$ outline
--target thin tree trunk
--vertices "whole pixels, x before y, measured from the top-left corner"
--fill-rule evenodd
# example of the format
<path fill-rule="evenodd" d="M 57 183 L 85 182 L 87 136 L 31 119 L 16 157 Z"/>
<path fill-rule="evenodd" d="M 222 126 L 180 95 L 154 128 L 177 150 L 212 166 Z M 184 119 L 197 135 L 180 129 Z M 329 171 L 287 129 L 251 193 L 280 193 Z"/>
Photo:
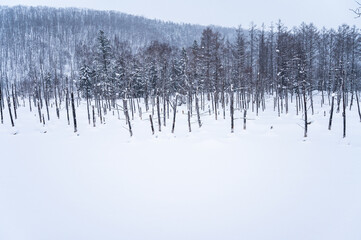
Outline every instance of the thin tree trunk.
<path fill-rule="evenodd" d="M 1 88 L 0 89 L 0 112 L 1 124 L 3 124 L 3 103 L 2 102 L 3 100 Z"/>
<path fill-rule="evenodd" d="M 49 101 L 47 97 L 45 97 L 45 102 L 46 106 L 47 116 L 48 121 L 50 121 L 49 106 Z"/>
<path fill-rule="evenodd" d="M 86 100 L 87 104 L 87 108 L 88 122 L 90 126 L 91 123 L 91 119 L 90 115 L 89 102 L 88 94 L 87 93 Z"/>
<path fill-rule="evenodd" d="M 12 126 L 12 127 L 16 126 L 14 124 L 13 115 L 12 117 L 11 107 L 10 98 L 9 95 L 7 99 L 8 105 L 8 107 L 10 119 Z"/>
<path fill-rule="evenodd" d="M 32 111 L 31 97 L 29 93 L 29 109 L 31 113 Z M 0 95 L 0 97 L 1 97 L 1 96 Z"/>
<path fill-rule="evenodd" d="M 154 135 L 154 131 L 155 133 L 154 128 L 152 117 L 151 113 L 149 116 L 151 127 L 152 135 Z"/>
<path fill-rule="evenodd" d="M 305 126 L 304 127 L 304 137 L 307 137 L 308 128 L 307 109 L 307 103 L 306 92 L 304 88 L 303 93 L 304 109 L 305 116 L 304 121 Z"/>
<path fill-rule="evenodd" d="M 157 104 L 157 111 L 158 121 L 159 133 L 161 130 L 161 120 L 160 105 L 160 101 L 159 96 L 158 94 L 156 98 Z"/>
<path fill-rule="evenodd" d="M 164 94 L 163 96 L 163 122 L 164 128 L 166 125 L 166 98 Z"/>
<path fill-rule="evenodd" d="M 71 99 L 72 111 L 73 117 L 74 127 L 74 131 L 76 134 L 77 130 L 77 125 L 76 112 L 74 100 L 74 95 L 72 91 L 71 95 Z"/>
<path fill-rule="evenodd" d="M 173 120 L 172 129 L 172 133 L 174 133 L 176 118 L 176 113 L 177 109 L 176 111 L 177 105 L 177 100 L 178 96 L 176 96 L 175 101 L 173 108 Z"/>
<path fill-rule="evenodd" d="M 356 93 L 356 98 L 358 110 L 359 117 L 360 119 L 360 123 L 361 121 L 361 113 L 359 101 L 358 94 L 357 90 Z"/>
<path fill-rule="evenodd" d="M 99 100 L 98 111 L 100 120 L 100 124 L 103 124 L 102 107 L 100 102 Z"/>
<path fill-rule="evenodd" d="M 354 93 L 352 90 L 351 100 L 349 109 L 351 112 L 352 108 L 354 99 Z"/>
<path fill-rule="evenodd" d="M 188 122 L 189 132 L 191 132 L 191 120 L 190 122 L 191 118 L 191 115 L 189 109 L 188 112 Z"/>
<path fill-rule="evenodd" d="M 96 121 L 95 112 L 95 108 L 96 107 L 92 106 L 92 110 L 93 122 L 93 127 L 96 127 Z"/>
<path fill-rule="evenodd" d="M 41 110 L 41 106 L 39 105 L 41 105 L 39 100 L 39 98 L 37 102 L 38 112 L 40 123 L 42 123 L 42 120 L 41 115 L 42 117 Z"/>
<path fill-rule="evenodd" d="M 203 126 L 202 125 L 200 117 L 199 105 L 198 100 L 197 93 L 195 97 L 196 99 L 195 98 L 196 104 L 195 102 L 196 106 L 196 108 L 198 123 L 199 127 Z"/>
<path fill-rule="evenodd" d="M 243 123 L 243 129 L 246 130 L 246 123 L 247 111 L 248 110 L 244 109 L 244 118 L 243 116 L 244 122 L 243 121 L 244 125 Z"/>
<path fill-rule="evenodd" d="M 331 105 L 330 116 L 329 121 L 328 130 L 331 130 L 333 117 L 334 107 L 334 101 L 335 97 L 333 96 L 332 95 Z"/>
<path fill-rule="evenodd" d="M 66 106 L 67 118 L 68 125 L 70 125 L 70 121 L 69 106 L 69 91 L 67 87 L 66 90 L 66 103 L 65 101 Z"/>
<path fill-rule="evenodd" d="M 60 115 L 58 103 L 57 96 L 57 91 L 56 87 L 54 87 L 55 103 L 56 110 L 57 118 L 60 119 Z"/>
<path fill-rule="evenodd" d="M 125 99 L 123 99 L 123 103 L 124 115 L 125 113 L 126 120 L 128 127 L 130 135 L 131 138 L 133 134 L 132 132 L 132 129 L 130 121 L 129 113 L 128 111 L 127 100 Z"/>
<path fill-rule="evenodd" d="M 12 83 L 12 96 L 13 102 L 14 116 L 16 120 L 17 118 L 17 103 L 15 95 L 14 86 Z"/>
<path fill-rule="evenodd" d="M 218 111 L 217 109 L 218 105 L 218 94 L 219 93 L 215 92 L 214 97 L 214 106 L 215 120 L 217 120 L 218 116 L 217 110 Z"/>

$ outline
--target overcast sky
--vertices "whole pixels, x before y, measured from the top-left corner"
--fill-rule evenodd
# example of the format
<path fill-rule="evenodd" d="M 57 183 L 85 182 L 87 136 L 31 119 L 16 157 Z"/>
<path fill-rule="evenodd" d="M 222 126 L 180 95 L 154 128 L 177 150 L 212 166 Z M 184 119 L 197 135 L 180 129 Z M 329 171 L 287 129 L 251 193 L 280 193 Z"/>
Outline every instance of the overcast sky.
<path fill-rule="evenodd" d="M 79 7 L 103 10 L 115 10 L 126 13 L 139 15 L 150 18 L 155 18 L 168 21 L 208 25 L 210 24 L 231 27 L 235 27 L 240 24 L 244 27 L 248 27 L 252 21 L 259 26 L 264 22 L 267 26 L 272 22 L 277 22 L 279 18 L 289 27 L 297 26 L 303 21 L 307 23 L 313 22 L 317 26 L 336 27 L 344 23 L 361 27 L 361 18 L 355 19 L 354 14 L 348 9 L 357 7 L 357 3 L 353 0 L 179 0 L 175 1 L 169 0 L 0 0 L 0 5 L 6 5 L 10 6 L 19 5 L 65 7 Z"/>

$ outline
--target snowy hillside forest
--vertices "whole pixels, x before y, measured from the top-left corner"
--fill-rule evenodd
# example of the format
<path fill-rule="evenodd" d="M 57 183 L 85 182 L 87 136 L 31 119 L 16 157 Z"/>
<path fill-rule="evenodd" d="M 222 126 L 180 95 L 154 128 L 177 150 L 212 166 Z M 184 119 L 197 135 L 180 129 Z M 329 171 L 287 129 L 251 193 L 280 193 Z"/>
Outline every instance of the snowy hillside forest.
<path fill-rule="evenodd" d="M 2 124 L 6 111 L 13 127 L 18 117 L 17 109 L 26 103 L 30 111 L 36 111 L 42 124 L 50 120 L 49 111 L 56 111 L 57 118 L 60 118 L 59 110 L 62 105 L 66 106 L 68 123 L 72 122 L 76 131 L 76 108 L 81 100 L 86 101 L 89 125 L 95 121 L 95 112 L 102 121 L 102 115 L 115 110 L 124 112 L 131 136 L 131 122 L 135 111 L 150 111 L 155 123 L 161 132 L 161 124 L 165 125 L 171 111 L 175 113 L 171 123 L 175 124 L 177 105 L 186 104 L 189 118 L 195 117 L 200 128 L 202 124 L 201 113 L 207 111 L 216 119 L 230 115 L 232 133 L 234 126 L 234 112 L 238 110 L 244 112 L 243 119 L 247 119 L 247 111 L 255 112 L 257 116 L 266 109 L 266 97 L 272 96 L 275 115 L 287 114 L 295 106 L 297 115 L 302 115 L 304 120 L 304 134 L 306 138 L 309 124 L 308 115 L 314 115 L 314 94 L 321 96 L 321 107 L 325 104 L 330 105 L 328 126 L 331 130 L 334 112 L 341 112 L 343 117 L 343 137 L 347 131 L 347 109 L 355 105 L 361 121 L 359 99 L 361 68 L 361 41 L 359 28 L 343 25 L 336 29 L 317 29 L 313 24 L 304 24 L 289 30 L 280 22 L 268 27 L 251 25 L 246 30 L 167 23 L 114 12 L 73 9 L 58 9 L 42 7 L 19 7 L 0 7 L 0 54 L 0 107 Z M 144 100 L 144 110 L 139 107 L 140 99 Z"/>
<path fill-rule="evenodd" d="M 67 8 L 58 9 L 46 7 L 0 7 L 0 240 L 256 240 L 361 240 L 361 110 L 361 36 L 358 27 L 342 25 L 336 29 L 318 29 L 312 24 L 305 24 L 289 29 L 280 21 L 270 26 L 243 25 L 237 29 L 165 22 L 115 12 Z M 209 1 L 222 7 L 226 2 Z M 264 1 L 276 6 L 278 1 Z"/>

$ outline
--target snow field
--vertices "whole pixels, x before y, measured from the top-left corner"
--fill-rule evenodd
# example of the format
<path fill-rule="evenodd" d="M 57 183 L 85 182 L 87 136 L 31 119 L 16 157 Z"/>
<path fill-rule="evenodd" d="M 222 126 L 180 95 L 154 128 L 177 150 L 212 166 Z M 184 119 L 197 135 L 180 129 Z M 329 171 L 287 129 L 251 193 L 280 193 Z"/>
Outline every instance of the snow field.
<path fill-rule="evenodd" d="M 310 115 L 309 138 L 303 139 L 302 115 L 296 116 L 294 112 L 294 104 L 290 105 L 290 113 L 279 118 L 273 110 L 273 101 L 269 99 L 266 110 L 257 116 L 248 110 L 247 130 L 243 130 L 243 113 L 236 111 L 235 133 L 230 133 L 230 120 L 228 110 L 224 121 L 222 113 L 217 121 L 206 113 L 202 114 L 203 128 L 198 128 L 195 115 L 192 119 L 192 132 L 188 133 L 187 118 L 184 105 L 178 108 L 175 134 L 171 134 L 172 113 L 166 127 L 162 126 L 162 132 L 157 131 L 157 122 L 154 118 L 156 134 L 152 137 L 148 115 L 143 112 L 143 121 L 136 115 L 132 124 L 134 136 L 130 138 L 122 113 L 120 120 L 109 112 L 106 116 L 106 124 L 100 125 L 98 118 L 96 128 L 88 125 L 85 104 L 77 109 L 79 132 L 75 134 L 72 127 L 67 125 L 65 109 L 61 109 L 61 120 L 56 119 L 55 109 L 51 109 L 51 119 L 44 127 L 39 122 L 35 112 L 30 113 L 27 107 L 19 109 L 15 128 L 10 127 L 6 111 L 4 125 L 0 125 L 0 239 L 12 240 L 17 239 L 33 240 L 48 239 L 306 239 L 361 239 L 361 128 L 356 107 L 347 112 L 348 122 L 347 138 L 342 138 L 342 113 L 335 114 L 332 131 L 327 131 L 329 105 L 320 108 L 319 98 L 315 97 L 315 115 Z"/>

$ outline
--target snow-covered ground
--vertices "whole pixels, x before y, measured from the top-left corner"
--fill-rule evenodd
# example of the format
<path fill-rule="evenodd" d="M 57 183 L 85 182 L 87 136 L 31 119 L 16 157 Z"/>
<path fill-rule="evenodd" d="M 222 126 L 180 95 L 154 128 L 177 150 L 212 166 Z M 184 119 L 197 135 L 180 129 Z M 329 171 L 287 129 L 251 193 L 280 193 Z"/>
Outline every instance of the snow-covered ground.
<path fill-rule="evenodd" d="M 67 125 L 65 111 L 61 110 L 61 120 L 55 118 L 55 110 L 51 108 L 51 120 L 45 127 L 40 124 L 35 110 L 31 114 L 26 106 L 19 109 L 15 128 L 11 128 L 6 110 L 4 125 L 0 125 L 0 240 L 90 240 L 107 239 L 142 240 L 227 239 L 328 240 L 361 240 L 361 126 L 355 106 L 347 112 L 348 126 L 347 137 L 342 139 L 342 121 L 341 112 L 335 115 L 332 132 L 327 130 L 329 105 L 321 109 L 316 96 L 315 115 L 310 115 L 309 138 L 303 139 L 302 115 L 296 116 L 292 108 L 289 114 L 278 117 L 270 101 L 265 112 L 260 112 L 258 117 L 249 110 L 247 130 L 243 130 L 242 112 L 236 111 L 235 133 L 230 133 L 230 117 L 220 118 L 216 121 L 206 113 L 202 114 L 203 127 L 198 129 L 195 116 L 192 120 L 192 133 L 188 133 L 187 116 L 181 113 L 184 107 L 179 107 L 176 124 L 175 133 L 171 135 L 171 119 L 167 121 L 167 126 L 152 136 L 147 113 L 143 115 L 143 121 L 137 115 L 132 123 L 134 136 L 130 138 L 122 115 L 119 121 L 116 113 L 106 115 L 106 124 L 101 125 L 98 120 L 96 129 L 87 124 L 85 104 L 77 109 L 79 129 L 78 134 L 74 134 L 72 126 Z"/>

